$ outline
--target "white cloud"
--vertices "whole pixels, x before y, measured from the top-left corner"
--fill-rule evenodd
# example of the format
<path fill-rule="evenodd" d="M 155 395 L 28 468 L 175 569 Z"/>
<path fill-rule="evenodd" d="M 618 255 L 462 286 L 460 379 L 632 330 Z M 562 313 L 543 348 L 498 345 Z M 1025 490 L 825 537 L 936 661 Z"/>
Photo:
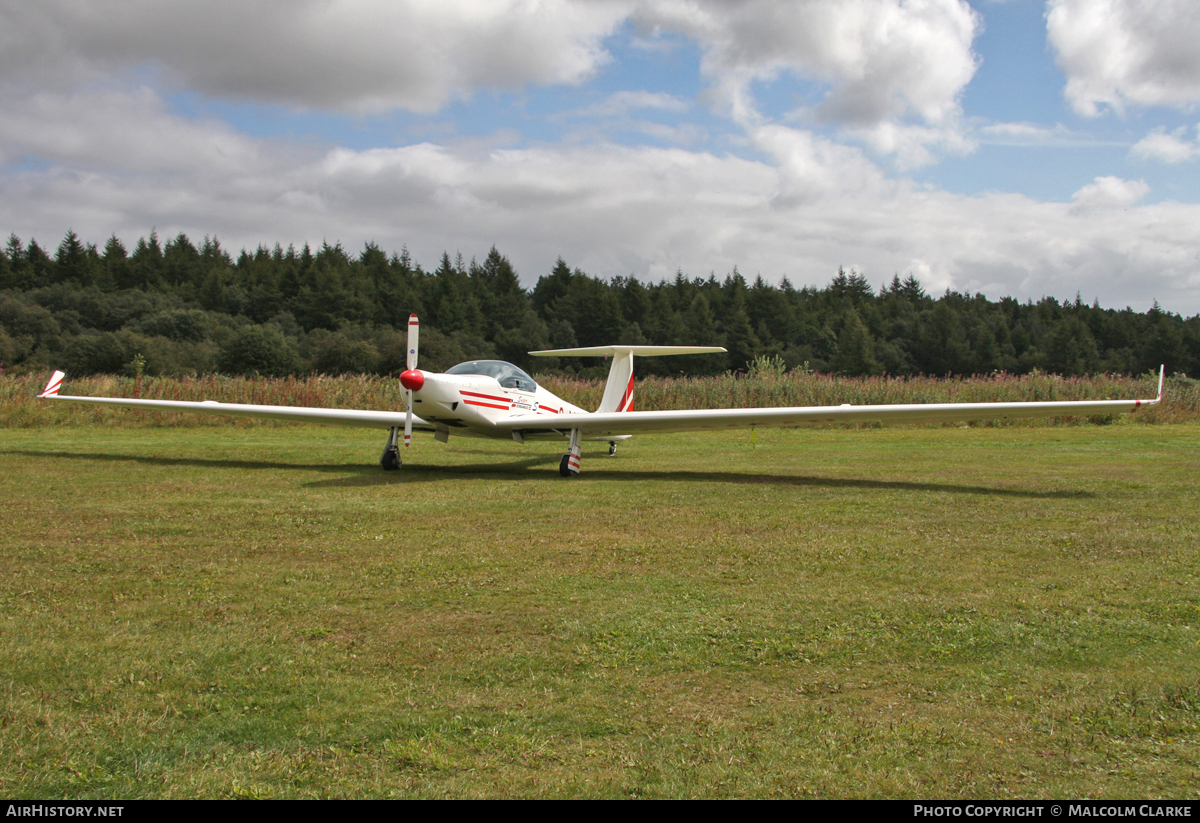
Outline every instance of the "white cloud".
<path fill-rule="evenodd" d="M 1180 127 L 1169 134 L 1162 131 L 1152 132 L 1132 147 L 1131 154 L 1142 159 L 1153 159 L 1168 163 L 1176 163 L 1188 160 L 1200 154 L 1200 143 L 1184 141 L 1185 127 Z"/>
<path fill-rule="evenodd" d="M 1097 296 L 1104 305 L 1148 307 L 1154 298 L 1173 311 L 1200 312 L 1200 207 L 1180 204 L 1134 205 L 1149 188 L 1142 182 L 1103 177 L 1079 191 L 1073 203 L 1040 203 L 1018 195 L 957 196 L 889 178 L 859 150 L 798 129 L 769 125 L 750 129 L 747 137 L 765 159 L 757 161 L 677 148 L 633 148 L 604 144 L 503 149 L 430 143 L 362 150 L 288 147 L 231 132 L 220 124 L 196 123 L 165 113 L 154 97 L 142 91 L 125 97 L 107 93 L 91 108 L 80 98 L 63 98 L 61 116 L 46 119 L 29 141 L 43 145 L 43 163 L 0 175 L 0 227 L 53 244 L 69 226 L 94 243 L 115 232 L 129 243 L 155 226 L 164 238 L 182 230 L 195 238 L 216 233 L 231 248 L 269 243 L 340 241 L 353 252 L 370 239 L 391 250 L 407 244 L 417 260 L 433 266 L 443 251 L 483 254 L 493 243 L 512 259 L 529 285 L 560 256 L 597 276 L 671 277 L 678 267 L 691 276 L 723 275 L 737 265 L 745 274 L 824 286 L 840 264 L 857 266 L 877 285 L 897 273 L 916 272 L 930 291 L 983 289 L 990 297 Z M 0 125 L 0 143 L 12 149 L 15 133 L 39 121 Z M 154 164 L 142 170 L 129 156 L 154 151 Z M 32 108 L 10 98 L 6 112 Z"/>
<path fill-rule="evenodd" d="M 0 77 L 42 88 L 57 83 L 68 88 L 82 79 L 115 72 L 159 68 L 180 88 L 214 96 L 310 108 L 372 111 L 399 108 L 428 112 L 483 88 L 515 89 L 527 84 L 574 84 L 587 78 L 609 59 L 601 43 L 625 17 L 626 4 L 594 0 L 292 0 L 284 4 L 265 0 L 40 0 L 36 3 L 6 2 L 0 9 Z"/>
<path fill-rule="evenodd" d="M 1078 113 L 1096 116 L 1104 105 L 1120 112 L 1129 104 L 1187 106 L 1200 100 L 1200 6 L 1192 0 L 1048 0 L 1047 32 L 1058 62 L 1068 77 L 1065 93 Z"/>
<path fill-rule="evenodd" d="M 1098 145 L 1094 139 L 1085 134 L 1074 133 L 1059 123 L 1052 127 L 1026 122 L 996 122 L 978 125 L 973 133 L 980 142 L 999 145 L 1038 146 L 1067 146 Z"/>
<path fill-rule="evenodd" d="M 704 50 L 704 72 L 733 105 L 751 80 L 770 80 L 785 72 L 830 85 L 816 113 L 829 121 L 864 127 L 910 115 L 937 126 L 957 116 L 958 98 L 977 67 L 971 44 L 980 22 L 965 0 L 812 0 L 802 3 L 767 0 L 293 0 L 284 4 L 260 0 L 40 0 L 35 3 L 7 2 L 0 6 L 0 76 L 38 88 L 69 87 L 83 79 L 124 71 L 160 68 L 180 88 L 213 96 L 325 109 L 430 111 L 482 88 L 518 88 L 527 84 L 575 84 L 587 78 L 610 59 L 602 42 L 626 20 L 694 38 Z"/>
<path fill-rule="evenodd" d="M 637 133 L 666 144 L 685 146 L 701 143 L 709 137 L 708 132 L 702 127 L 690 122 L 679 122 L 676 116 L 686 113 L 689 108 L 688 102 L 674 95 L 658 92 L 624 90 L 612 93 L 602 101 L 567 112 L 554 119 L 576 119 L 586 123 L 581 130 L 572 131 L 567 139 L 573 141 L 596 139 L 601 135 Z M 651 113 L 677 120 L 671 125 L 644 118 Z"/>
<path fill-rule="evenodd" d="M 664 93 L 643 91 L 617 91 L 599 103 L 576 110 L 573 115 L 587 117 L 619 117 L 628 115 L 634 111 L 653 110 L 681 113 L 687 110 L 688 106 L 687 102 L 673 95 Z"/>
<path fill-rule="evenodd" d="M 32 4 L 11 1 L 0 4 L 0 76 L 10 88 L 67 93 L 90 81 L 111 85 L 114 77 L 134 78 L 209 97 L 286 105 L 291 108 L 375 112 L 398 109 L 429 113 L 484 89 L 517 89 L 532 85 L 577 84 L 596 74 L 611 59 L 604 42 L 628 20 L 647 30 L 693 38 L 704 54 L 702 69 L 721 108 L 743 125 L 760 124 L 752 83 L 786 75 L 828 87 L 822 101 L 806 115 L 842 126 L 877 151 L 897 153 L 903 167 L 927 162 L 931 151 L 961 148 L 959 97 L 977 67 L 971 45 L 980 21 L 965 0 L 810 0 L 802 3 L 773 0 L 289 0 L 40 0 Z M 624 117 L 639 107 L 679 112 L 686 103 L 669 95 L 620 91 L 592 115 Z"/>
<path fill-rule="evenodd" d="M 1150 187 L 1143 181 L 1129 181 L 1113 176 L 1099 176 L 1090 184 L 1083 186 L 1072 195 L 1077 209 L 1125 208 L 1132 205 L 1143 197 L 1150 191 Z"/>
<path fill-rule="evenodd" d="M 194 121 L 169 113 L 161 100 L 152 90 L 143 87 L 127 92 L 112 91 L 60 94 L 42 91 L 22 98 L 0 98 L 5 117 L 0 118 L 0 162 L 12 162 L 30 156 L 75 169 L 96 169 L 143 174 L 172 171 L 178 167 L 182 157 L 190 158 L 190 164 L 218 166 L 229 172 L 251 173 L 265 162 L 259 143 L 242 135 L 221 121 Z M 276 146 L 274 151 L 289 154 L 285 146 Z"/>
<path fill-rule="evenodd" d="M 231 247 L 341 240 L 352 251 L 371 239 L 392 250 L 407 242 L 416 259 L 432 266 L 444 250 L 481 254 L 494 243 L 513 259 L 529 284 L 560 256 L 598 276 L 671 277 L 678 267 L 694 277 L 732 270 L 814 284 L 826 284 L 839 263 L 857 266 L 876 283 L 913 270 L 929 289 L 985 290 L 991 297 L 1098 296 L 1104 304 L 1147 307 L 1154 298 L 1176 311 L 1200 312 L 1200 207 L 1173 203 L 1138 206 L 1147 184 L 1104 176 L 1079 190 L 1071 203 L 1041 203 L 1016 195 L 958 196 L 891 178 L 859 147 L 767 121 L 756 112 L 755 83 L 796 76 L 828 92 L 805 116 L 822 120 L 904 167 L 927 162 L 933 153 L 971 151 L 958 108 L 959 95 L 976 68 L 971 45 L 979 20 L 961 0 L 859 0 L 768 3 L 764 0 L 593 0 L 444 0 L 297 0 L 293 3 L 116 0 L 0 2 L 0 228 L 53 243 L 68 227 L 99 243 L 113 231 L 130 241 L 156 226 L 162 236 L 216 234 Z M 755 160 L 681 148 L 695 125 L 639 123 L 638 113 L 680 114 L 689 104 L 676 96 L 642 91 L 619 92 L 591 111 L 676 144 L 673 148 L 615 146 L 597 138 L 574 145 L 500 148 L 485 139 L 354 149 L 255 138 L 221 121 L 183 118 L 163 102 L 166 88 L 308 108 L 432 110 L 482 89 L 581 82 L 606 64 L 605 37 L 631 19 L 648 31 L 693 38 L 703 53 L 705 79 L 742 126 Z M 1048 131 L 997 123 L 995 138 L 1045 142 Z M 1137 153 L 1164 158 L 1174 144 L 1146 138 Z M 1158 136 L 1189 146 L 1180 134 Z"/>
<path fill-rule="evenodd" d="M 880 154 L 895 156 L 895 164 L 898 169 L 905 171 L 933 163 L 936 159 L 931 148 L 940 149 L 944 154 L 967 155 L 975 150 L 976 143 L 964 134 L 958 126 L 933 128 L 885 122 L 868 129 L 851 129 L 846 131 Z"/>
<path fill-rule="evenodd" d="M 986 125 L 980 129 L 981 134 L 993 139 L 1010 140 L 1022 143 L 1038 143 L 1047 142 L 1054 135 L 1054 130 L 1037 124 L 1021 122 L 1005 122 Z"/>
<path fill-rule="evenodd" d="M 829 84 L 829 91 L 814 113 L 827 121 L 868 128 L 882 122 L 912 116 L 938 126 L 958 116 L 958 97 L 977 69 L 971 45 L 980 22 L 967 3 L 960 0 L 818 0 L 802 3 L 779 3 L 768 0 L 661 0 L 642 5 L 633 17 L 643 25 L 681 32 L 701 43 L 704 53 L 703 71 L 715 83 L 727 106 L 738 118 L 749 119 L 755 115 L 748 88 L 752 80 L 772 80 L 784 73 Z"/>

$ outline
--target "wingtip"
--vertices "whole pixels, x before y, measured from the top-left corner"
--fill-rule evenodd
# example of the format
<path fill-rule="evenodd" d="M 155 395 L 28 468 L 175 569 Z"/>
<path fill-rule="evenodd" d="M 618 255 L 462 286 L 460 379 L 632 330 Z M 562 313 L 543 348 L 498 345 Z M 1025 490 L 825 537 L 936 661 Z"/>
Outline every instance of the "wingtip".
<path fill-rule="evenodd" d="M 1165 364 L 1160 364 L 1160 372 L 1156 402 L 1160 402 L 1162 399 L 1165 374 Z"/>
<path fill-rule="evenodd" d="M 60 390 L 63 378 L 65 377 L 65 373 L 61 371 L 55 370 L 45 387 L 42 393 L 36 396 L 39 398 L 47 398 L 57 396 Z"/>

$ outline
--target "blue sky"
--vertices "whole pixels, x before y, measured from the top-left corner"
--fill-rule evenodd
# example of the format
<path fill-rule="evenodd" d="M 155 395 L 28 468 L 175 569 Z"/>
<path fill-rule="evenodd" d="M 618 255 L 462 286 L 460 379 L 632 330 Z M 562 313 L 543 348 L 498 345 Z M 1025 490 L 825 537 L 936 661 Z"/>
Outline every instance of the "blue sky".
<path fill-rule="evenodd" d="M 1032 299 L 1047 295 L 1146 309 L 1154 301 L 1186 315 L 1200 312 L 1199 56 L 1200 12 L 1184 0 L 1050 0 L 807 0 L 359 0 L 268 2 L 125 0 L 0 0 L 0 209 L 4 230 L 54 246 L 69 227 L 98 245 L 114 232 L 130 245 L 146 233 L 217 235 L 228 248 L 341 241 L 351 251 L 371 240 L 434 267 L 443 250 L 481 258 L 493 244 L 511 258 L 529 286 L 561 257 L 598 277 L 724 276 L 736 265 L 743 274 L 823 286 L 840 266 L 855 267 L 876 284 L 912 272 L 928 287 Z"/>

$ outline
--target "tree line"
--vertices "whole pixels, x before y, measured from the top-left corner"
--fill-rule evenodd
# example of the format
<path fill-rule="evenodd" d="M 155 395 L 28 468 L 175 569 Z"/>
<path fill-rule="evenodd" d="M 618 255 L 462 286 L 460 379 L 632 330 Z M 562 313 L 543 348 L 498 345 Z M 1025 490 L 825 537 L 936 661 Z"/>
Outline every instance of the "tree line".
<path fill-rule="evenodd" d="M 426 271 L 405 249 L 389 254 L 370 242 L 355 256 L 339 245 L 245 249 L 235 257 L 212 236 L 197 245 L 182 233 L 162 244 L 154 232 L 129 249 L 114 235 L 100 248 L 69 231 L 53 252 L 11 234 L 0 255 L 0 365 L 18 374 L 60 366 L 70 373 L 224 374 L 395 373 L 403 369 L 408 314 L 422 318 L 421 367 L 437 371 L 469 359 L 500 358 L 530 369 L 589 374 L 604 371 L 592 361 L 569 358 L 533 363 L 529 350 L 619 343 L 724 345 L 729 354 L 643 361 L 641 373 L 704 374 L 745 371 L 757 362 L 845 375 L 928 375 L 1048 372 L 1072 376 L 1097 372 L 1139 374 L 1165 364 L 1169 373 L 1200 373 L 1200 315 L 1186 318 L 1155 306 L 1145 313 L 1047 297 L 1036 302 L 952 292 L 930 296 L 915 277 L 896 275 L 876 291 L 861 273 L 839 269 L 825 288 L 747 280 L 735 269 L 723 278 L 684 276 L 647 284 L 633 277 L 597 278 L 560 260 L 527 291 L 509 260 L 493 246 L 481 263 L 445 253 L 436 268 Z"/>

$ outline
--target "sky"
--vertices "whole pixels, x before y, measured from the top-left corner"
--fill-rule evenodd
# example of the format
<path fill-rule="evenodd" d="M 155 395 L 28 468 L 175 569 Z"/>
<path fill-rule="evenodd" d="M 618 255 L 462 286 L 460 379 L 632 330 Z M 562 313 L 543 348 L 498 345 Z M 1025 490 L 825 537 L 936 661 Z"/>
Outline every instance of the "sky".
<path fill-rule="evenodd" d="M 598 278 L 726 277 L 734 268 L 748 278 L 824 287 L 841 267 L 860 271 L 875 286 L 912 273 L 935 295 L 950 289 L 989 297 L 1081 299 L 1108 307 L 1200 314 L 1200 6 L 1192 0 L 222 0 L 0 0 L 0 231 L 55 248 L 68 229 L 100 247 L 114 233 L 130 247 L 143 235 L 217 237 L 227 249 L 340 242 L 353 255 L 370 241 L 434 269 L 444 252 L 482 259 L 493 245 L 511 260 L 528 287 L 562 259 Z"/>

